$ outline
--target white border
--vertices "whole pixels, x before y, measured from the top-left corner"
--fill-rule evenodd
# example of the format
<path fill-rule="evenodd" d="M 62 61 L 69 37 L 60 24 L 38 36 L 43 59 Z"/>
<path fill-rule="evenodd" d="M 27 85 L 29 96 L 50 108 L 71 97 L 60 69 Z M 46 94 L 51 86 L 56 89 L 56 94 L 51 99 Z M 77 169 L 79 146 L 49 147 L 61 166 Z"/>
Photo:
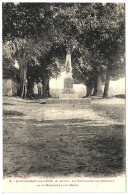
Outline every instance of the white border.
<path fill-rule="evenodd" d="M 7 2 L 23 2 L 21 3 L 29 2 L 27 3 L 31 2 L 38 3 L 38 2 L 52 3 L 52 2 L 57 3 L 57 2 L 59 3 L 64 2 L 69 3 L 67 2 L 75 3 L 79 2 L 84 3 L 93 3 L 91 2 L 100 3 L 125 3 L 126 5 L 126 65 L 128 60 L 127 49 L 128 41 L 127 37 L 127 33 L 128 33 L 127 29 L 128 23 L 127 25 L 128 13 L 128 1 L 126 0 L 123 1 L 119 0 L 111 0 L 107 1 L 103 0 L 101 1 L 97 0 L 93 1 L 93 0 L 86 1 L 79 0 L 75 1 L 71 0 L 69 1 L 63 0 L 59 1 L 61 0 L 40 0 L 36 1 L 30 0 L 24 0 L 22 1 L 18 0 L 14 1 L 8 0 L 3 0 L 0 5 L 0 15 L 1 13 L 0 21 L 0 25 L 2 28 L 2 3 Z M 0 90 L 1 94 L 0 101 L 1 105 L 0 103 L 1 108 L 0 117 L 2 120 L 2 29 L 1 27 L 0 34 L 1 38 L 0 45 L 0 50 L 1 56 L 0 60 L 1 64 L 1 68 L 0 73 L 1 73 L 0 80 Z M 1 190 L 0 192 L 2 192 L 2 175 L 3 169 L 2 171 L 3 151 L 2 153 L 0 163 L 0 175 L 1 180 L 0 184 Z M 2 123 L 0 123 L 0 131 L 1 129 L 0 136 L 0 146 L 2 152 L 3 150 L 3 143 Z M 126 66 L 126 89 L 127 87 L 128 82 L 127 78 L 128 66 Z M 128 161 L 126 161 L 126 171 L 128 167 Z M 127 130 L 126 132 L 126 139 L 127 141 L 128 135 Z M 126 101 L 126 112 L 127 110 L 127 99 Z M 128 149 L 128 145 L 126 141 L 126 149 L 127 147 Z M 126 180 L 127 186 L 127 190 L 128 188 L 128 183 Z M 86 193 L 89 194 L 95 194 L 93 193 Z M 124 193 L 117 193 L 120 194 L 126 194 Z M 102 193 L 104 194 L 108 194 L 108 193 Z M 10 194 L 14 194 L 12 193 L 7 193 Z M 32 193 L 33 194 L 38 194 L 36 193 Z M 127 96 L 127 92 L 126 90 L 126 94 Z M 127 180 L 127 176 L 126 174 L 126 178 Z M 43 193 L 43 194 L 47 194 L 47 193 Z M 65 194 L 69 194 L 71 193 L 67 193 Z M 80 193 L 76 193 L 74 194 L 78 194 Z M 30 193 L 28 193 L 28 194 L 32 194 Z M 49 193 L 49 194 L 53 194 L 51 193 Z M 18 194 L 20 193 L 15 193 Z M 61 194 L 63 193 L 58 193 Z M 100 194 L 102 194 L 101 192 Z M 115 194 L 114 192 L 113 194 Z"/>
<path fill-rule="evenodd" d="M 42 2 L 49 3 L 53 3 L 51 2 L 56 3 L 66 2 L 69 3 L 67 2 L 76 3 L 78 2 L 79 4 L 79 2 L 84 3 L 94 3 L 92 2 L 97 3 L 125 3 L 128 1 L 124 0 L 123 1 L 119 0 L 108 0 L 110 1 L 102 0 L 94 0 L 96 1 L 92 0 L 83 0 L 85 1 L 81 0 L 77 0 L 77 1 L 72 0 L 66 1 L 68 0 L 36 0 L 38 1 L 30 0 L 22 0 L 24 1 L 18 0 L 14 1 L 10 0 L 4 0 L 1 2 L 22 2 L 22 3 L 26 2 L 30 3 L 29 2 L 37 3 L 40 2 L 44 3 Z"/>
<path fill-rule="evenodd" d="M 3 168 L 2 170 L 3 164 L 3 131 L 2 116 L 2 111 L 3 113 L 2 108 L 2 28 L 0 30 L 0 38 L 1 36 L 0 45 L 0 66 L 1 64 L 0 68 L 1 66 L 0 71 L 0 120 L 1 118 L 0 125 L 0 150 L 1 154 L 0 161 L 0 177 L 1 175 L 0 180 L 1 178 L 0 182 L 1 180 L 0 184 L 1 190 L 2 188 L 2 180 L 1 182 L 3 175 Z M 0 26 L 2 27 L 2 4 L 0 4 L 0 15 L 1 13 L 0 18 Z"/>

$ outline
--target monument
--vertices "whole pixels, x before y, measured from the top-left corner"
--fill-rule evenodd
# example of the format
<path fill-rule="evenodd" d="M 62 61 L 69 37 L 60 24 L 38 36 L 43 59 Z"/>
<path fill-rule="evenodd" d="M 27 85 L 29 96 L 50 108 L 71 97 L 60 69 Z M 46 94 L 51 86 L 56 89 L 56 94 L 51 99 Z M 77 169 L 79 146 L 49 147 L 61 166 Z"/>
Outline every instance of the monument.
<path fill-rule="evenodd" d="M 83 105 L 89 104 L 91 103 L 91 99 L 89 98 L 78 98 L 78 94 L 74 92 L 73 87 L 72 69 L 71 61 L 71 57 L 70 53 L 67 53 L 66 58 L 65 69 L 66 73 L 65 75 L 63 88 L 60 94 L 59 95 L 59 99 L 55 98 L 57 99 L 48 99 L 43 102 L 43 103 L 50 104 L 67 104 L 78 105 L 76 104 Z"/>
<path fill-rule="evenodd" d="M 64 88 L 62 89 L 62 93 L 59 94 L 59 99 L 68 99 L 72 98 L 70 99 L 78 98 L 78 94 L 74 93 L 73 88 L 73 83 L 72 72 L 71 57 L 70 53 L 67 53 L 66 57 L 66 61 L 65 66 L 66 74 L 64 80 Z"/>

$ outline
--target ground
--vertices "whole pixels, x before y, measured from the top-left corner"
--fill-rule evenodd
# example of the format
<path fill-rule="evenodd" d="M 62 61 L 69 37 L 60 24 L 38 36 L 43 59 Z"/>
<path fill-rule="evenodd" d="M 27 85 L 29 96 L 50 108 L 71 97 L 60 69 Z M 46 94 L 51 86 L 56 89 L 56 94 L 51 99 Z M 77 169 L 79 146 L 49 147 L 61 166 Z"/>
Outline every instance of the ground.
<path fill-rule="evenodd" d="M 29 174 L 35 176 L 41 175 L 42 176 L 59 176 L 70 175 L 79 173 L 83 173 L 88 176 L 93 175 L 102 175 L 106 176 L 124 173 L 125 169 L 125 103 L 124 99 L 115 98 L 111 99 L 92 99 L 92 103 L 87 105 L 72 105 L 68 104 L 66 105 L 42 104 L 43 100 L 25 100 L 13 97 L 3 97 L 3 156 L 4 176 L 17 175 L 27 175 Z"/>

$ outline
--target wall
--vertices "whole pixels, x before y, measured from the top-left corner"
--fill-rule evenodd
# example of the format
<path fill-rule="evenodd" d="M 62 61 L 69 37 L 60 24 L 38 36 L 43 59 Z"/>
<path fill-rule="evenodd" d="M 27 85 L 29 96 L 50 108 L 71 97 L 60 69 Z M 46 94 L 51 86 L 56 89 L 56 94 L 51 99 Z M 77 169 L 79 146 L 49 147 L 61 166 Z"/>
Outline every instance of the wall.
<path fill-rule="evenodd" d="M 3 79 L 3 95 L 8 96 L 12 96 L 16 94 L 17 92 L 16 83 L 10 79 Z"/>

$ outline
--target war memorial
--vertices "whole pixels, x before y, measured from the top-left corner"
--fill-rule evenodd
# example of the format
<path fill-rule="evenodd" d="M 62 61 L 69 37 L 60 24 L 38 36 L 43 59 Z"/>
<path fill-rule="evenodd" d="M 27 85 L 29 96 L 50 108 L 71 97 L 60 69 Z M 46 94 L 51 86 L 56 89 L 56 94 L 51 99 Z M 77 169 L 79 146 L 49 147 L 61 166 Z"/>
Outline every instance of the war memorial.
<path fill-rule="evenodd" d="M 66 72 L 65 77 L 63 83 L 63 85 L 64 87 L 59 95 L 59 99 L 52 99 L 54 98 L 46 100 L 43 102 L 50 104 L 50 103 L 57 104 L 85 104 L 91 103 L 91 99 L 89 98 L 78 98 L 78 94 L 76 93 L 74 93 L 73 86 L 72 69 L 71 58 L 71 54 L 69 53 L 66 54 L 65 71 Z"/>

